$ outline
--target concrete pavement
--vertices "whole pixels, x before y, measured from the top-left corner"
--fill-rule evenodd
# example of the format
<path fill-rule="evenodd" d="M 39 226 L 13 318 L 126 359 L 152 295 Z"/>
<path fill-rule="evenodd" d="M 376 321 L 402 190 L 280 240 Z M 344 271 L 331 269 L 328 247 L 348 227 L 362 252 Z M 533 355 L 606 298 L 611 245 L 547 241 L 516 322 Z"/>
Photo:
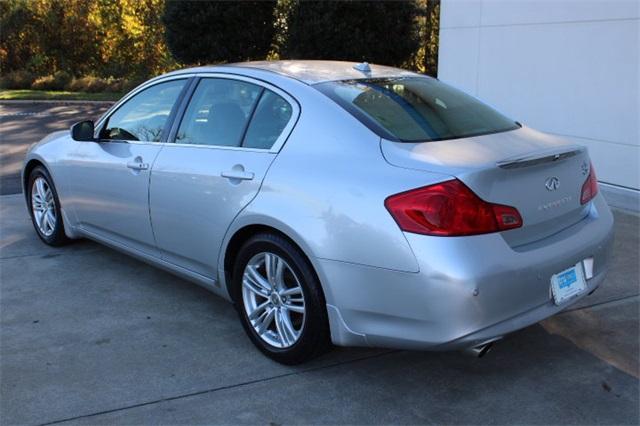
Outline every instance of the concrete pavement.
<path fill-rule="evenodd" d="M 41 243 L 32 228 L 20 194 L 0 198 L 0 424 L 256 424 L 312 423 L 405 424 L 639 424 L 638 337 L 639 282 L 638 250 L 640 229 L 638 216 L 616 211 L 617 229 L 613 271 L 600 289 L 573 309 L 508 337 L 483 359 L 474 359 L 456 352 L 433 353 L 362 349 L 338 349 L 310 364 L 294 367 L 281 366 L 265 358 L 249 343 L 230 304 L 194 285 L 87 240 L 57 250 Z"/>
<path fill-rule="evenodd" d="M 76 122 L 88 119 L 96 119 L 111 105 L 107 103 L 68 103 L 36 102 L 32 103 L 0 101 L 0 195 L 19 193 L 21 189 L 19 177 L 25 154 L 28 147 L 53 131 L 67 129 Z"/>
<path fill-rule="evenodd" d="M 639 220 L 637 215 L 616 211 L 616 239 L 613 269 L 601 289 L 568 311 L 506 338 L 486 357 L 478 361 L 458 353 L 427 353 L 366 349 L 338 349 L 306 366 L 286 367 L 267 360 L 249 343 L 231 306 L 205 290 L 121 254 L 85 240 L 57 250 L 40 243 L 31 226 L 21 195 L 0 196 L 0 424 L 93 424 L 322 423 L 591 424 L 639 424 L 639 407 Z M 0 104 L 0 195 L 20 192 L 19 171 L 27 147 L 51 131 L 67 128 L 74 122 L 99 116 L 109 105 L 73 104 Z"/>

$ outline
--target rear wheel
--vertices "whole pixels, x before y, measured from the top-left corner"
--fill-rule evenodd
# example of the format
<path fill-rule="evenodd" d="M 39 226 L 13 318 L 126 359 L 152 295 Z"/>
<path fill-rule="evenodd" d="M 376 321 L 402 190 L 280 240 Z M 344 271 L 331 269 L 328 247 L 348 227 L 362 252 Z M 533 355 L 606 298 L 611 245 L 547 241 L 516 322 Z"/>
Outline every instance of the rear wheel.
<path fill-rule="evenodd" d="M 276 234 L 267 233 L 254 236 L 243 245 L 238 254 L 233 273 L 233 285 L 236 304 L 244 328 L 253 343 L 266 355 L 278 362 L 286 364 L 297 364 L 308 360 L 326 351 L 329 345 L 329 330 L 324 297 L 319 283 L 307 259 L 300 250 L 284 238 Z"/>
<path fill-rule="evenodd" d="M 41 166 L 36 166 L 30 174 L 27 188 L 28 194 L 27 193 L 32 222 L 37 233 L 41 240 L 47 244 L 53 246 L 59 246 L 67 243 L 70 241 L 65 234 L 60 208 L 60 203 L 51 177 L 45 168 Z"/>

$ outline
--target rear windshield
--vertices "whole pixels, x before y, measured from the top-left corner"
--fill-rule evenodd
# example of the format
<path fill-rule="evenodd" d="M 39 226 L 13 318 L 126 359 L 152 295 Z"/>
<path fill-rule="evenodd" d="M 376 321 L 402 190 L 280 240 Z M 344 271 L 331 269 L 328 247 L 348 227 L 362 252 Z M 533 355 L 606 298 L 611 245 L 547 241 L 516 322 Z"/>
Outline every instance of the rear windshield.
<path fill-rule="evenodd" d="M 396 141 L 411 142 L 434 141 L 475 136 L 512 130 L 519 128 L 519 124 L 502 115 L 493 109 L 474 98 L 435 79 L 426 77 L 406 77 L 402 78 L 366 79 L 327 82 L 314 86 L 341 106 L 382 137 Z"/>

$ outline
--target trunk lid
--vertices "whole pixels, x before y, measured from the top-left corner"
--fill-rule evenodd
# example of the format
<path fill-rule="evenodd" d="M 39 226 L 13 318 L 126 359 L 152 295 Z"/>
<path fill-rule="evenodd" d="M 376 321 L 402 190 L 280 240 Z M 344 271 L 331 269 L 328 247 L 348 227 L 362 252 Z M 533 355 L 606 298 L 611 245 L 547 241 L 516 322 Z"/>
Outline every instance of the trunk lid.
<path fill-rule="evenodd" d="M 459 179 L 485 201 L 513 206 L 518 209 L 523 219 L 523 227 L 501 233 L 513 248 L 545 238 L 580 221 L 588 214 L 589 204 L 581 205 L 580 200 L 582 186 L 587 179 L 590 163 L 586 149 L 557 137 L 523 127 L 512 131 L 460 139 L 418 143 L 405 143 L 382 140 L 381 145 L 384 158 L 394 166 L 440 173 L 450 175 Z"/>

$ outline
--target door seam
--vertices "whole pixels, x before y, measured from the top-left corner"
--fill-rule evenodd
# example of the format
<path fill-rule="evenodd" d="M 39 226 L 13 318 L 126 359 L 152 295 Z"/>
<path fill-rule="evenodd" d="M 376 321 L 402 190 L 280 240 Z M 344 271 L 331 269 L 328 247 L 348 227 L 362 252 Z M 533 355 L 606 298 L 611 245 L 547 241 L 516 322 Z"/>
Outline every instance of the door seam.
<path fill-rule="evenodd" d="M 159 149 L 154 157 L 149 169 L 147 189 L 147 207 L 148 217 L 152 235 L 153 240 L 155 248 L 157 249 L 161 259 L 163 259 L 163 251 L 158 245 L 153 224 L 151 212 L 151 206 L 150 201 L 151 189 L 152 175 L 155 164 L 155 162 L 165 146 L 164 144 L 161 144 Z"/>

